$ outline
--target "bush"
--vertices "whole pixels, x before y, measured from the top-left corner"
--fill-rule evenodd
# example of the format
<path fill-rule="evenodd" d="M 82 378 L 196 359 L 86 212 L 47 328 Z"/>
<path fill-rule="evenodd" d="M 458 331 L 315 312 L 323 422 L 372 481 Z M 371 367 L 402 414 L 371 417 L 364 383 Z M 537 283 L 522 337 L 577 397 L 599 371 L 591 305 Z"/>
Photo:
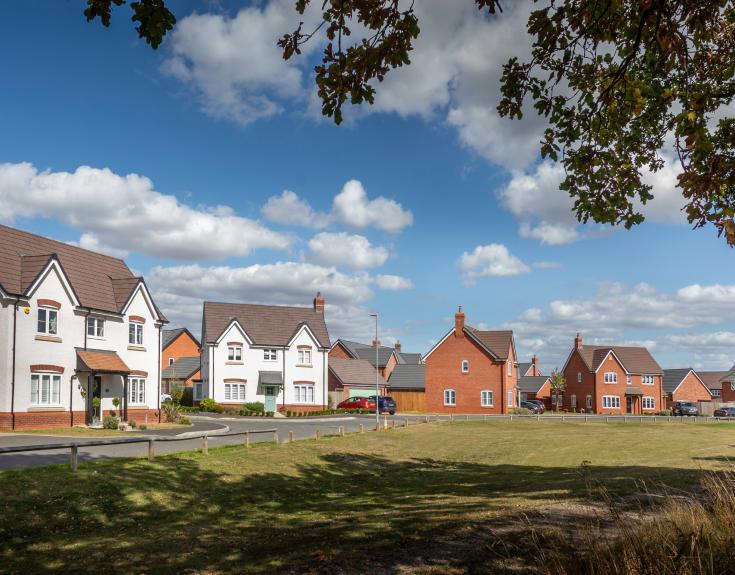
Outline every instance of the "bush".
<path fill-rule="evenodd" d="M 103 420 L 103 429 L 110 429 L 115 430 L 119 428 L 120 422 L 120 418 L 113 416 L 105 416 Z"/>
<path fill-rule="evenodd" d="M 193 388 L 189 387 L 185 387 L 187 388 L 183 388 L 183 391 L 180 403 L 182 406 L 191 407 L 193 406 Z"/>
<path fill-rule="evenodd" d="M 526 408 L 520 407 L 518 408 L 511 408 L 508 412 L 512 415 L 531 415 L 533 414 L 531 410 Z"/>
<path fill-rule="evenodd" d="M 265 412 L 265 408 L 264 403 L 260 402 L 250 402 L 244 404 L 244 409 L 245 409 L 252 412 Z"/>
<path fill-rule="evenodd" d="M 665 409 L 658 412 L 658 415 L 663 416 L 671 416 L 672 414 L 671 410 L 667 409 Z"/>
<path fill-rule="evenodd" d="M 186 417 L 180 417 L 179 422 L 180 424 L 185 425 L 191 425 L 192 423 L 190 419 Z"/>
<path fill-rule="evenodd" d="M 140 430 L 147 430 L 148 428 L 149 427 L 145 424 L 141 424 L 139 427 Z"/>
<path fill-rule="evenodd" d="M 133 429 L 135 429 L 137 426 L 137 421 L 134 419 L 129 419 L 128 421 L 128 425 Z"/>
<path fill-rule="evenodd" d="M 220 404 L 216 403 L 213 399 L 209 398 L 204 398 L 200 403 L 200 410 L 205 411 L 217 413 L 224 413 L 224 408 Z"/>
<path fill-rule="evenodd" d="M 183 405 L 179 407 L 180 414 L 181 413 L 196 413 L 200 412 L 200 410 L 199 406 L 187 406 Z"/>
<path fill-rule="evenodd" d="M 161 408 L 164 413 L 166 422 L 170 422 L 172 423 L 177 421 L 179 417 L 179 406 L 177 402 L 171 401 L 167 401 L 162 404 Z"/>

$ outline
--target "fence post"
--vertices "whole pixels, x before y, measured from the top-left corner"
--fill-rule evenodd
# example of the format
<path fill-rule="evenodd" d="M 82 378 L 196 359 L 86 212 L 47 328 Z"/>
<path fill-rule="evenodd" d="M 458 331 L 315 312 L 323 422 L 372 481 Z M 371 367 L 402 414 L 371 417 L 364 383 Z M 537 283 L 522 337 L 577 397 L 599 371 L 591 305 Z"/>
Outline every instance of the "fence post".
<path fill-rule="evenodd" d="M 154 439 L 149 439 L 148 442 L 148 460 L 153 460 L 155 456 L 154 445 Z"/>
<path fill-rule="evenodd" d="M 469 415 L 466 415 L 466 421 L 470 420 L 469 419 Z"/>
<path fill-rule="evenodd" d="M 345 427 L 343 426 L 339 426 L 339 433 L 341 437 L 344 437 L 345 435 Z"/>
<path fill-rule="evenodd" d="M 429 423 L 429 416 L 427 416 L 429 415 L 425 416 L 425 423 Z"/>
<path fill-rule="evenodd" d="M 244 446 L 245 448 L 249 448 L 250 446 L 249 433 L 247 430 L 244 434 Z"/>
<path fill-rule="evenodd" d="M 565 420 L 565 414 L 562 414 L 562 422 L 566 421 Z"/>
<path fill-rule="evenodd" d="M 450 422 L 454 421 L 453 420 L 453 414 L 450 413 Z"/>
<path fill-rule="evenodd" d="M 513 421 L 513 414 L 510 414 L 510 421 Z"/>
<path fill-rule="evenodd" d="M 321 435 L 321 433 L 320 428 L 316 428 L 315 433 L 315 439 L 318 440 L 320 439 Z"/>
<path fill-rule="evenodd" d="M 540 422 L 540 414 L 538 414 L 537 417 L 537 421 Z"/>
<path fill-rule="evenodd" d="M 404 427 L 408 427 L 409 426 L 408 419 L 405 419 L 404 422 Z"/>
<path fill-rule="evenodd" d="M 627 423 L 627 416 L 624 416 L 624 423 Z"/>
<path fill-rule="evenodd" d="M 585 420 L 584 420 L 586 424 L 588 421 L 588 417 L 589 416 L 585 415 Z"/>
<path fill-rule="evenodd" d="M 396 422 L 394 418 L 391 422 L 391 429 L 395 429 L 396 427 Z"/>
<path fill-rule="evenodd" d="M 609 416 L 606 416 L 606 423 L 609 423 Z"/>
<path fill-rule="evenodd" d="M 359 426 L 359 433 L 364 433 L 364 426 L 365 425 L 361 424 Z"/>
<path fill-rule="evenodd" d="M 278 436 L 278 434 L 277 430 L 274 430 L 273 433 L 273 439 L 276 444 L 277 446 L 279 442 Z"/>
<path fill-rule="evenodd" d="M 208 453 L 208 437 L 209 436 L 205 435 L 202 438 L 202 453 L 205 455 L 209 454 Z"/>
<path fill-rule="evenodd" d="M 293 431 L 289 431 L 288 434 L 288 442 L 291 443 L 294 441 L 294 433 Z"/>
<path fill-rule="evenodd" d="M 78 445 L 74 444 L 71 448 L 70 464 L 72 472 L 76 472 L 78 468 Z"/>

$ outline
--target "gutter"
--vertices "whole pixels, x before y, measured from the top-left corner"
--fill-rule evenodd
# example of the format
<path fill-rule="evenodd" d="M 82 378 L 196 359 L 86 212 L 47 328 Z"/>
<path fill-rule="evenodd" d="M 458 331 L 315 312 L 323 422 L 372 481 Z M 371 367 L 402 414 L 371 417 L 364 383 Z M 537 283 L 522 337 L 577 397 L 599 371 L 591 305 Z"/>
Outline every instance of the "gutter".
<path fill-rule="evenodd" d="M 15 391 L 16 354 L 17 330 L 17 310 L 20 299 L 21 298 L 17 296 L 14 304 L 13 323 L 13 332 L 12 355 L 11 389 L 11 429 L 15 430 L 16 426 L 16 422 L 14 405 Z"/>
<path fill-rule="evenodd" d="M 507 414 L 508 410 L 507 402 L 507 398 L 505 397 L 505 393 L 506 367 L 506 362 L 504 362 L 501 367 L 501 414 Z M 505 410 L 502 408 L 505 404 Z"/>

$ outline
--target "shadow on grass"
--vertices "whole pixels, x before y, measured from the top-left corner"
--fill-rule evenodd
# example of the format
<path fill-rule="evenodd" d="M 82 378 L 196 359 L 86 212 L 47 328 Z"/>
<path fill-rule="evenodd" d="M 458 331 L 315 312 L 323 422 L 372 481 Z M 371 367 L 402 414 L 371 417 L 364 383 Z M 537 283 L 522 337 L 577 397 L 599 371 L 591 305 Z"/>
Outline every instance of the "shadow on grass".
<path fill-rule="evenodd" d="M 494 529 L 519 517 L 513 508 L 573 502 L 587 497 L 586 473 L 615 494 L 636 493 L 638 480 L 681 487 L 696 482 L 698 471 L 655 467 L 585 467 L 585 474 L 578 468 L 505 465 L 420 459 L 393 462 L 389 458 L 341 453 L 324 455 L 312 463 L 297 465 L 287 474 L 272 473 L 240 474 L 236 467 L 247 462 L 240 449 L 218 450 L 209 457 L 220 457 L 230 467 L 225 471 L 208 470 L 201 457 L 163 457 L 152 463 L 129 460 L 84 465 L 76 475 L 60 467 L 0 473 L 0 573 L 118 572 L 125 573 L 233 572 L 356 573 L 392 572 L 395 565 L 448 565 L 477 572 L 499 542 Z M 550 522 L 575 521 L 574 510 L 549 518 Z"/>

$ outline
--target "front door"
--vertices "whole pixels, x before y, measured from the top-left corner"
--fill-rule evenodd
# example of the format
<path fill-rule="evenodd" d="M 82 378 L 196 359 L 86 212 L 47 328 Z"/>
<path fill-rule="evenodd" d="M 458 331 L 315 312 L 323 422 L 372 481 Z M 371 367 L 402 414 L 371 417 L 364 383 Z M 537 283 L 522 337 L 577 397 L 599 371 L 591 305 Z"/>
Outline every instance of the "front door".
<path fill-rule="evenodd" d="M 631 414 L 633 413 L 633 397 L 627 395 L 626 400 L 626 413 Z"/>
<path fill-rule="evenodd" d="M 265 386 L 265 412 L 276 412 L 277 387 L 275 386 Z"/>

